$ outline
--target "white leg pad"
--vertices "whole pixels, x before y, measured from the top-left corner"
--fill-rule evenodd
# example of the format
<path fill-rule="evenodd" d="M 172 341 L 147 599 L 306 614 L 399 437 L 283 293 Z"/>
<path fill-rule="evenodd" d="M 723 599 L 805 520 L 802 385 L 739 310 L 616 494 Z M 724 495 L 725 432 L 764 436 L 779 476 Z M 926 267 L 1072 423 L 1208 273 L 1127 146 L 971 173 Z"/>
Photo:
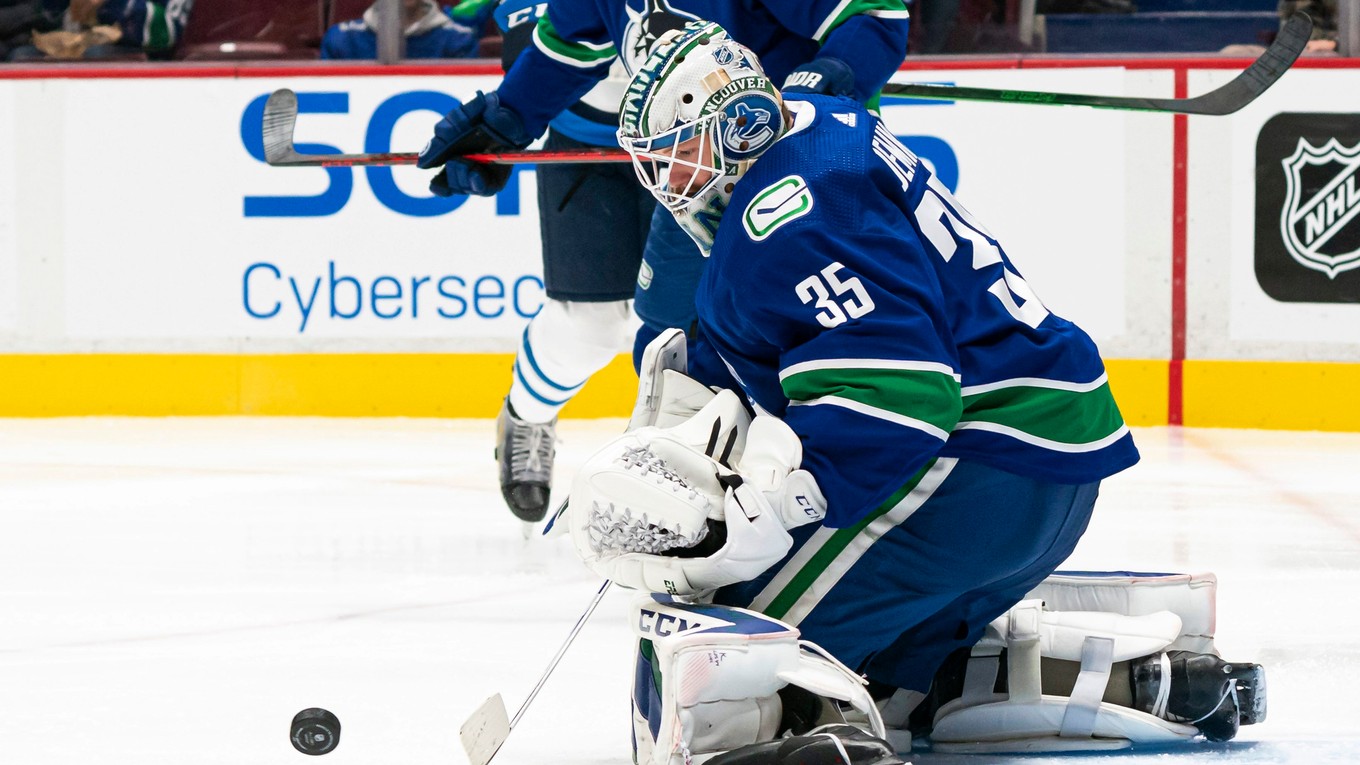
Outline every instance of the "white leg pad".
<path fill-rule="evenodd" d="M 963 696 L 943 706 L 937 713 L 931 738 L 937 750 L 959 752 L 1069 751 L 1122 749 L 1135 744 L 1162 744 L 1191 739 L 1198 733 L 1194 727 L 1162 720 L 1149 714 L 1101 701 L 1114 663 L 1161 652 L 1182 633 L 1182 620 L 1167 610 L 1139 616 L 1096 612 L 1057 612 L 1044 610 L 1042 600 L 1025 600 L 991 623 L 969 662 Z M 1070 698 L 1041 694 L 1040 659 L 1044 657 L 1081 662 L 1081 670 Z M 1007 649 L 1007 694 L 992 693 L 1001 648 Z"/>
<path fill-rule="evenodd" d="M 1169 648 L 1218 655 L 1213 643 L 1216 624 L 1216 577 L 1211 573 L 1185 574 L 1138 574 L 1121 572 L 1065 573 L 1059 572 L 1052 575 L 1027 595 L 1026 599 L 1043 599 L 1049 611 L 1100 611 L 1135 616 L 1139 616 L 1161 611 L 1171 611 L 1182 619 L 1182 630 Z"/>
<path fill-rule="evenodd" d="M 652 642 L 652 665 L 660 671 L 660 719 L 650 722 L 634 707 L 637 760 L 641 765 L 681 765 L 687 761 L 696 762 L 729 749 L 776 738 L 782 711 L 778 690 L 792 683 L 820 695 L 846 702 L 866 718 L 874 736 L 884 737 L 884 725 L 862 679 L 813 644 L 800 640 L 797 629 L 776 619 L 743 609 L 682 603 L 668 596 L 655 595 L 636 601 L 634 626 L 638 637 Z M 651 733 L 653 726 L 658 731 L 654 740 Z"/>

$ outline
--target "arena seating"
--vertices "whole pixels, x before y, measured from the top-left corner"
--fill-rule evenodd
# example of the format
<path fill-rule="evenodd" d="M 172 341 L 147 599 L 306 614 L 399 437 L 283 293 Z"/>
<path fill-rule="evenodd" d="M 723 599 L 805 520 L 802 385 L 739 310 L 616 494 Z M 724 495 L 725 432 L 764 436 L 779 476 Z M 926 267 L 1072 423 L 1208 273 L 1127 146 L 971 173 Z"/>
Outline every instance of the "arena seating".
<path fill-rule="evenodd" d="M 326 26 L 349 20 L 360 18 L 366 9 L 372 4 L 373 0 L 320 0 L 326 7 Z M 500 56 L 501 35 L 493 19 L 489 19 L 483 33 L 479 49 L 479 57 L 495 58 Z M 439 0 L 442 5 L 457 5 L 456 0 Z"/>
<path fill-rule="evenodd" d="M 325 0 L 253 0 L 249 3 L 242 3 L 237 0 L 196 0 L 177 58 L 187 60 L 243 60 L 301 58 L 316 58 L 325 25 Z"/>
<path fill-rule="evenodd" d="M 1133 13 L 1078 13 L 1047 14 L 1043 19 L 1045 50 L 1050 53 L 1211 53 L 1233 44 L 1270 44 L 1279 26 L 1275 0 L 1135 0 L 1137 11 Z"/>
<path fill-rule="evenodd" d="M 344 21 L 360 18 L 365 10 L 372 4 L 373 0 L 322 0 L 328 5 L 327 20 L 328 26 Z"/>

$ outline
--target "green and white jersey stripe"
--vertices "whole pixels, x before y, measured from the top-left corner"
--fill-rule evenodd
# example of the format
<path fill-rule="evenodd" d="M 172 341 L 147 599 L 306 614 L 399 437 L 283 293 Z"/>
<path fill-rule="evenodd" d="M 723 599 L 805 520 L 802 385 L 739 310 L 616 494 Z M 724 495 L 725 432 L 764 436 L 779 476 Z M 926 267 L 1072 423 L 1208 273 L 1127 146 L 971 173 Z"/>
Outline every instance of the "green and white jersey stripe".
<path fill-rule="evenodd" d="M 617 52 L 613 43 L 596 43 L 568 40 L 559 35 L 552 23 L 549 15 L 545 13 L 539 18 L 533 33 L 533 40 L 537 48 L 551 59 L 570 66 L 581 68 L 592 68 L 616 57 Z"/>
<path fill-rule="evenodd" d="M 835 405 L 868 416 L 919 430 L 943 441 L 947 438 L 961 414 L 959 377 L 950 366 L 934 362 L 875 359 L 827 359 L 789 365 L 780 372 L 781 387 L 791 406 Z"/>
<path fill-rule="evenodd" d="M 904 3 L 900 0 L 842 0 L 829 15 L 825 18 L 814 34 L 814 37 L 819 44 L 824 43 L 830 33 L 852 16 L 861 14 L 878 17 L 909 19 L 909 13 Z"/>
<path fill-rule="evenodd" d="M 963 411 L 955 430 L 976 429 L 1008 436 L 1035 446 L 1066 453 L 1094 452 L 1122 438 L 1128 431 L 1109 388 L 1106 375 L 1102 374 L 1087 384 L 1037 378 L 1016 378 L 978 386 L 966 386 L 961 389 Z"/>
<path fill-rule="evenodd" d="M 837 529 L 823 527 L 818 529 L 753 600 L 749 608 L 796 626 L 811 612 L 869 548 L 892 529 L 903 523 L 930 498 L 957 464 L 958 459 L 940 458 L 929 463 L 877 509 L 853 526 Z"/>

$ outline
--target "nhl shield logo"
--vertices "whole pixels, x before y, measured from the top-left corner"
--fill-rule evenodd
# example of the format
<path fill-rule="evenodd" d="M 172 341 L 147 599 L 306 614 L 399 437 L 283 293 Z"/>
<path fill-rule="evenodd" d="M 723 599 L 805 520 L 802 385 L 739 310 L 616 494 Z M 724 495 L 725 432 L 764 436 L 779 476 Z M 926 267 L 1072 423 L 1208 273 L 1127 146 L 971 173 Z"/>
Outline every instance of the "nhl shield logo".
<path fill-rule="evenodd" d="M 1282 161 L 1286 182 L 1284 205 L 1280 215 L 1280 231 L 1285 248 L 1293 259 L 1307 268 L 1323 272 L 1331 279 L 1344 272 L 1360 267 L 1360 247 L 1356 244 L 1360 233 L 1360 180 L 1356 177 L 1360 166 L 1360 142 L 1348 147 L 1332 137 L 1320 147 L 1313 146 L 1306 138 L 1300 137 L 1292 155 Z"/>

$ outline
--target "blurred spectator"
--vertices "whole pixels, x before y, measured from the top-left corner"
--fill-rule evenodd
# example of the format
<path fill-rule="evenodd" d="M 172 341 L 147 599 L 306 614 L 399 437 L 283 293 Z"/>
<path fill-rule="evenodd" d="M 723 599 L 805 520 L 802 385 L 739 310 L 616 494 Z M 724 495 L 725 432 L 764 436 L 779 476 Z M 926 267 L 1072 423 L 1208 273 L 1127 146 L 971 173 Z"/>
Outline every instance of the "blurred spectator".
<path fill-rule="evenodd" d="M 60 13 L 54 14 L 45 13 L 41 0 L 0 0 L 0 60 L 7 59 L 12 49 L 30 43 L 32 31 L 49 31 L 60 27 Z"/>
<path fill-rule="evenodd" d="M 482 30 L 497 4 L 497 0 L 465 0 L 452 7 L 442 7 L 434 0 L 400 0 L 405 36 L 405 58 L 450 58 L 473 57 L 477 55 Z M 380 24 L 380 11 L 376 2 L 364 12 L 361 19 L 341 22 L 328 29 L 321 44 L 321 59 L 377 59 L 377 30 Z"/>
<path fill-rule="evenodd" d="M 960 10 L 960 0 L 916 0 L 913 9 L 915 16 L 915 21 L 919 23 L 923 30 L 919 38 L 919 49 L 910 52 L 924 54 L 935 54 L 944 53 L 948 42 L 955 27 Z"/>
<path fill-rule="evenodd" d="M 1312 36 L 1304 53 L 1315 53 L 1336 52 L 1338 44 L 1337 0 L 1281 0 L 1278 7 L 1282 23 L 1296 12 L 1304 12 L 1312 18 L 1314 25 Z"/>
<path fill-rule="evenodd" d="M 1337 53 L 1338 47 L 1337 0 L 1279 0 L 1278 11 L 1281 25 L 1296 12 L 1304 12 L 1312 19 L 1314 24 L 1311 38 L 1304 51 L 1304 55 Z M 1219 52 L 1226 55 L 1254 57 L 1264 52 L 1266 46 L 1251 44 L 1240 44 L 1225 47 Z"/>
<path fill-rule="evenodd" d="M 1085 14 L 1129 14 L 1136 13 L 1138 9 L 1136 3 L 1131 0 L 1039 0 L 1036 4 L 1036 14 L 1066 14 L 1070 13 Z"/>
<path fill-rule="evenodd" d="M 58 27 L 61 21 L 44 14 L 40 0 L 0 0 L 0 60 L 5 60 L 12 49 L 30 42 L 32 30 L 44 31 Z"/>
<path fill-rule="evenodd" d="M 188 20 L 194 0 L 40 0 L 21 4 L 41 7 L 42 19 L 31 27 L 31 38 L 27 44 L 16 47 L 8 54 L 8 61 L 24 61 L 51 59 L 81 59 L 120 58 L 142 54 L 151 59 L 170 59 Z"/>

